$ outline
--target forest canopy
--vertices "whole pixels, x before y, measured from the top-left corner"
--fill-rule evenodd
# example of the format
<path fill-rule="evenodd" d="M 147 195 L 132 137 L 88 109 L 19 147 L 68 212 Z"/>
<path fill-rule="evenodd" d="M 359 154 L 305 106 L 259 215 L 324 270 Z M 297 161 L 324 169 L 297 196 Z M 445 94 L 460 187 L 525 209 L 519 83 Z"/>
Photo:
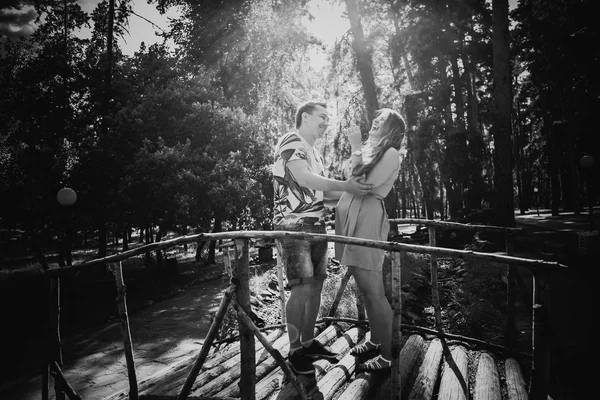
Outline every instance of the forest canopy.
<path fill-rule="evenodd" d="M 387 107 L 398 110 L 408 122 L 408 153 L 386 205 L 390 217 L 424 217 L 432 219 L 474 220 L 490 209 L 495 224 L 512 226 L 515 211 L 523 213 L 535 206 L 578 212 L 598 199 L 598 149 L 593 138 L 597 129 L 589 110 L 596 109 L 600 99 L 599 68 L 598 27 L 591 22 L 592 1 L 540 1 L 476 0 L 243 0 L 227 1 L 149 0 L 162 13 L 176 6 L 181 12 L 156 44 L 141 47 L 131 56 L 124 54 L 117 39 L 127 35 L 133 0 L 102 0 L 90 14 L 75 0 L 38 0 L 28 3 L 15 0 L 0 10 L 0 193 L 4 206 L 0 211 L 0 228 L 4 237 L 19 232 L 40 246 L 49 246 L 61 231 L 66 211 L 55 199 L 61 187 L 74 188 L 78 200 L 69 210 L 77 240 L 98 237 L 98 255 L 105 254 L 108 235 L 127 239 L 133 229 L 158 232 L 155 241 L 171 230 L 179 233 L 270 228 L 272 200 L 271 152 L 278 136 L 293 129 L 295 108 L 304 100 L 317 99 L 327 101 L 333 119 L 324 139 L 316 143 L 325 158 L 330 177 L 341 178 L 342 162 L 350 155 L 345 130 L 357 121 L 365 134 L 377 109 Z M 325 6 L 338 9 L 346 27 L 336 39 L 328 42 L 311 30 L 310 22 Z M 83 28 L 92 30 L 88 38 L 77 34 Z"/>

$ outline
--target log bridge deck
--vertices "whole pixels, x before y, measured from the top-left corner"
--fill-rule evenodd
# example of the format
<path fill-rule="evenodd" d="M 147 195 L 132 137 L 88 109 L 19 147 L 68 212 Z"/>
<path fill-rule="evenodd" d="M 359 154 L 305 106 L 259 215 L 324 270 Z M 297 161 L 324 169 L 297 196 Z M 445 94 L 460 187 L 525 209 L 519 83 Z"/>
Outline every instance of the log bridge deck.
<path fill-rule="evenodd" d="M 514 357 L 493 355 L 491 351 L 478 349 L 474 345 L 445 339 L 426 334 L 408 332 L 403 335 L 399 370 L 401 391 L 397 399 L 528 399 L 528 394 L 521 367 Z M 391 398 L 391 375 L 390 371 L 376 373 L 356 372 L 356 367 L 361 360 L 348 352 L 351 348 L 365 339 L 368 332 L 361 326 L 342 323 L 332 323 L 319 333 L 316 339 L 340 353 L 339 360 L 314 360 L 315 371 L 314 375 L 299 375 L 298 379 L 312 399 L 360 399 Z M 220 350 L 214 350 L 206 359 L 191 389 L 189 399 L 225 399 L 240 398 L 239 380 L 242 373 L 240 363 L 240 341 Z M 285 374 L 267 350 L 257 340 L 256 347 L 256 374 L 255 399 L 288 399 L 301 398 L 291 382 L 286 382 Z M 139 398 L 157 400 L 176 399 L 191 369 L 195 356 L 191 354 L 188 358 L 168 367 L 156 375 L 139 382 Z M 278 328 L 267 335 L 268 342 L 286 359 L 289 345 L 287 333 Z M 104 400 L 123 400 L 129 398 L 128 391 L 124 391 Z"/>

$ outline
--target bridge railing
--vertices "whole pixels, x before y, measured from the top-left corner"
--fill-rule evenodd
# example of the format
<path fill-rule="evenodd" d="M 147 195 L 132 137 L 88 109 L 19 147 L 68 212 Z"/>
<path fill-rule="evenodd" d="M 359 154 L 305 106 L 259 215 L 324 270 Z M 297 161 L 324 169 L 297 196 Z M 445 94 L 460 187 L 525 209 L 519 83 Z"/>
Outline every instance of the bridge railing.
<path fill-rule="evenodd" d="M 228 308 L 232 306 L 237 310 L 242 371 L 249 371 L 240 376 L 240 391 L 243 399 L 254 399 L 255 387 L 255 336 L 274 358 L 304 400 L 308 395 L 278 351 L 274 349 L 258 328 L 254 324 L 249 316 L 251 311 L 249 283 L 249 244 L 251 239 L 294 239 L 335 242 L 382 249 L 390 252 L 392 277 L 392 303 L 394 323 L 392 348 L 393 352 L 391 398 L 400 399 L 399 360 L 401 337 L 401 314 L 402 308 L 400 292 L 401 285 L 400 274 L 403 255 L 407 253 L 429 254 L 433 260 L 438 255 L 508 264 L 511 267 L 528 267 L 534 270 L 566 267 L 558 263 L 511 256 L 511 247 L 507 245 L 507 255 L 435 247 L 435 228 L 440 224 L 429 221 L 430 233 L 430 245 L 420 245 L 360 239 L 336 235 L 281 231 L 236 231 L 190 235 L 154 243 L 105 257 L 62 268 L 48 268 L 44 272 L 48 280 L 50 326 L 48 330 L 49 347 L 42 389 L 42 399 L 48 399 L 49 372 L 54 377 L 57 400 L 64 399 L 66 394 L 71 400 L 80 398 L 64 377 L 59 323 L 60 319 L 60 278 L 77 271 L 100 265 L 108 265 L 115 273 L 119 311 L 129 383 L 129 398 L 135 400 L 139 398 L 138 382 L 136 374 L 126 301 L 126 289 L 123 279 L 122 260 L 150 251 L 160 250 L 188 243 L 231 239 L 235 242 L 231 284 L 225 291 L 221 303 L 200 351 L 181 390 L 178 399 L 186 399 L 213 343 Z M 538 307 L 534 284 L 532 308 Z M 531 393 L 531 398 L 543 398 L 541 393 Z M 420 220 L 405 220 L 415 224 Z M 433 269 L 438 268 L 433 262 Z M 498 228 L 506 232 L 506 228 Z"/>

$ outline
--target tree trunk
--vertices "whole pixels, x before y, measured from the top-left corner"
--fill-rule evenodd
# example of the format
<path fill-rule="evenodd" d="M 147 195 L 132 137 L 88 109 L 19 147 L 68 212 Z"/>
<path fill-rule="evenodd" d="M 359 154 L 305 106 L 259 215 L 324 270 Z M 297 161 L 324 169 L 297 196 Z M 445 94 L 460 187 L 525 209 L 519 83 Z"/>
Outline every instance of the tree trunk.
<path fill-rule="evenodd" d="M 511 71 L 509 47 L 509 33 L 508 0 L 493 0 L 492 36 L 493 52 L 493 124 L 491 129 L 494 140 L 494 169 L 495 205 L 494 209 L 495 223 L 500 226 L 514 227 L 515 221 L 514 214 L 512 149 L 511 120 Z"/>
<path fill-rule="evenodd" d="M 548 154 L 548 173 L 550 178 L 551 194 L 551 211 L 553 216 L 558 216 L 560 203 L 561 193 L 559 174 L 560 173 L 559 164 L 559 159 L 558 155 L 556 130 L 552 126 L 549 115 L 546 115 L 544 122 L 544 129 L 547 135 L 546 147 L 546 154 Z"/>
<path fill-rule="evenodd" d="M 353 47 L 357 61 L 357 68 L 360 75 L 365 97 L 367 113 L 369 124 L 374 120 L 375 112 L 379 107 L 375 82 L 373 72 L 371 57 L 366 45 L 356 0 L 345 0 L 349 19 L 353 36 Z"/>

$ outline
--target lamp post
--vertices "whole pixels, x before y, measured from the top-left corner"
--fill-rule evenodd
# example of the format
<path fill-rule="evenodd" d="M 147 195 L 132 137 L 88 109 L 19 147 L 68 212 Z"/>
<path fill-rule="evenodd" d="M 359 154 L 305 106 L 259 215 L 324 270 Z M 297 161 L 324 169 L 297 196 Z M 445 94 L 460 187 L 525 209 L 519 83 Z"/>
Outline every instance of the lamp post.
<path fill-rule="evenodd" d="M 533 191 L 534 191 L 536 199 L 536 204 L 537 216 L 539 216 L 539 199 L 538 188 L 536 187 L 534 187 Z"/>
<path fill-rule="evenodd" d="M 63 243 L 63 249 L 65 253 L 65 261 L 67 266 L 72 265 L 71 247 L 72 231 L 71 210 L 71 206 L 76 202 L 77 198 L 76 192 L 72 188 L 64 187 L 58 191 L 57 196 L 57 200 L 60 205 L 64 207 L 67 213 L 66 226 L 65 231 L 66 229 L 66 237 Z"/>
<path fill-rule="evenodd" d="M 584 170 L 586 175 L 587 197 L 589 212 L 590 227 L 590 231 L 593 231 L 594 227 L 593 218 L 593 212 L 591 190 L 591 181 L 590 177 L 591 173 L 591 169 L 594 164 L 594 160 L 592 156 L 588 155 L 583 155 L 580 160 L 580 165 Z"/>

